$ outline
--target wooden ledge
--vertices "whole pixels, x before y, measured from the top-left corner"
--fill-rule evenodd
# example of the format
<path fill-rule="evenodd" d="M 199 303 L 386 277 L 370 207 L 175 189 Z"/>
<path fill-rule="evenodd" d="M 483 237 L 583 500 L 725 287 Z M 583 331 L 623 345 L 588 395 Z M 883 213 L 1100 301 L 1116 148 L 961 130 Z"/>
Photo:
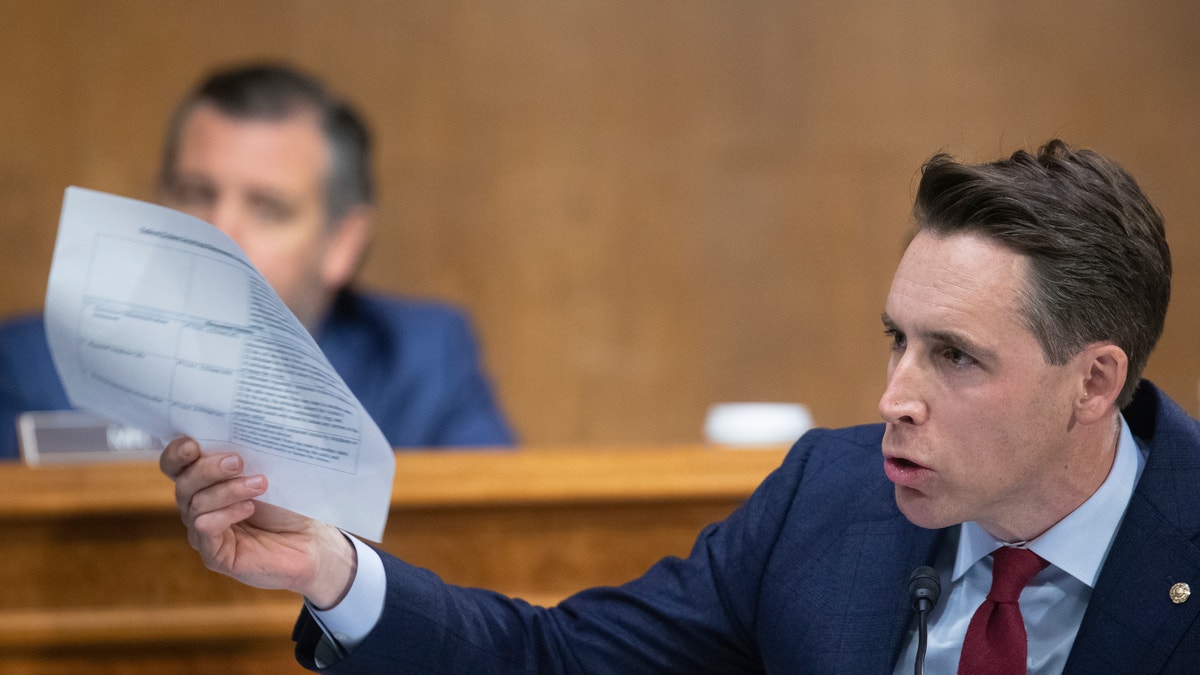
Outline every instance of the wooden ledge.
<path fill-rule="evenodd" d="M 298 600 L 271 604 L 239 605 L 233 604 L 166 607 L 62 608 L 0 612 L 0 652 L 37 651 L 48 648 L 72 648 L 93 646 L 118 647 L 135 644 L 139 645 L 211 641 L 227 642 L 273 640 L 289 635 L 302 603 Z"/>
<path fill-rule="evenodd" d="M 242 642 L 278 642 L 288 639 L 303 602 L 298 597 L 293 600 L 273 603 L 198 605 L 169 607 L 69 608 L 0 611 L 0 652 L 10 656 L 15 653 L 34 653 L 46 650 L 103 648 L 112 649 L 135 647 L 143 649 L 153 645 L 190 644 L 209 642 L 227 645 Z M 525 598 L 533 604 L 552 605 L 563 598 L 557 596 L 541 595 Z"/>
<path fill-rule="evenodd" d="M 785 456 L 785 448 L 732 449 L 702 446 L 527 448 L 511 450 L 398 451 L 392 501 L 393 510 L 487 504 L 592 503 L 600 502 L 708 498 L 745 498 Z M 132 461 L 100 464 L 30 467 L 19 464 L 0 465 L 0 519 L 173 512 L 175 508 L 172 487 L 153 462 Z"/>

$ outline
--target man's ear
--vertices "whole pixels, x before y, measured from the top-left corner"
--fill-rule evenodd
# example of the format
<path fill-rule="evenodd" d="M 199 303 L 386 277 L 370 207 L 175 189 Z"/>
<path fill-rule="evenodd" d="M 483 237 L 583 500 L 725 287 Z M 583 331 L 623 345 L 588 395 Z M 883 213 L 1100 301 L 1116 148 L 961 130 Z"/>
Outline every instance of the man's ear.
<path fill-rule="evenodd" d="M 372 223 L 374 213 L 373 208 L 367 205 L 358 205 L 353 207 L 335 223 L 329 235 L 329 240 L 322 260 L 321 273 L 325 287 L 331 289 L 339 289 L 349 284 L 356 274 L 371 238 Z"/>
<path fill-rule="evenodd" d="M 1086 347 L 1078 356 L 1081 380 L 1079 394 L 1075 404 L 1076 417 L 1081 423 L 1088 424 L 1104 419 L 1116 408 L 1118 398 L 1125 384 L 1128 372 L 1128 357 L 1121 348 L 1111 343 L 1096 343 Z"/>

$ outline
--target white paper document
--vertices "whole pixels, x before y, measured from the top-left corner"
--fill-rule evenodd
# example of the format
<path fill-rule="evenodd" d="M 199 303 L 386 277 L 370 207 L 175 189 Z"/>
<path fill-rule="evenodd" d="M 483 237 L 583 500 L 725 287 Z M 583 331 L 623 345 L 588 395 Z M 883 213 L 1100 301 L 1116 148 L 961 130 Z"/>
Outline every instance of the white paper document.
<path fill-rule="evenodd" d="M 52 357 L 72 404 L 167 440 L 182 435 L 194 437 L 206 451 L 232 449 L 244 457 L 247 474 L 265 473 L 269 487 L 262 500 L 334 525 L 374 541 L 380 541 L 389 508 L 394 468 L 394 455 L 386 439 L 306 331 L 233 241 L 208 223 L 164 207 L 71 186 L 66 190 L 45 303 L 46 330 Z"/>

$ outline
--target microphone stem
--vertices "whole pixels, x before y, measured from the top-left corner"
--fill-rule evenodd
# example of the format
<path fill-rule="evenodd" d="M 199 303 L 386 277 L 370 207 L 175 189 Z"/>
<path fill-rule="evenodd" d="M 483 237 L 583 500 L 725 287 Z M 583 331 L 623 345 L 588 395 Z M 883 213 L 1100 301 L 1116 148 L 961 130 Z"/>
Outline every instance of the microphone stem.
<path fill-rule="evenodd" d="M 925 657 L 927 645 L 927 629 L 928 609 L 923 607 L 918 612 L 918 644 L 916 657 L 914 667 L 914 675 L 923 675 Z"/>

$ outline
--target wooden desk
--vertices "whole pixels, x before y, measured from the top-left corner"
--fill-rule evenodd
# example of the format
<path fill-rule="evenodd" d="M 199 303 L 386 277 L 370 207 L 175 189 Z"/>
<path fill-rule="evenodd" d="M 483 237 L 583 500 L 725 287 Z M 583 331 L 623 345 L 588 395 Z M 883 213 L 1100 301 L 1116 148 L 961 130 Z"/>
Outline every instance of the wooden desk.
<path fill-rule="evenodd" d="M 173 502 L 171 486 L 151 462 L 63 467 L 0 466 L 0 571 L 6 589 L 0 595 L 0 673 L 304 672 L 293 662 L 290 629 L 300 605 L 291 593 L 248 588 L 205 569 L 188 543 Z M 588 448 L 398 453 L 391 513 L 383 542 L 384 549 L 435 571 L 452 583 L 490 588 L 540 604 L 551 604 L 579 588 L 628 581 L 664 555 L 685 555 L 703 525 L 725 517 L 783 459 L 784 449 L 730 450 L 705 447 L 650 447 L 646 448 Z"/>

